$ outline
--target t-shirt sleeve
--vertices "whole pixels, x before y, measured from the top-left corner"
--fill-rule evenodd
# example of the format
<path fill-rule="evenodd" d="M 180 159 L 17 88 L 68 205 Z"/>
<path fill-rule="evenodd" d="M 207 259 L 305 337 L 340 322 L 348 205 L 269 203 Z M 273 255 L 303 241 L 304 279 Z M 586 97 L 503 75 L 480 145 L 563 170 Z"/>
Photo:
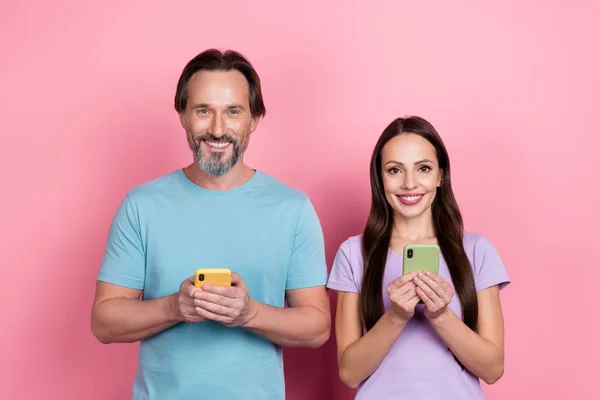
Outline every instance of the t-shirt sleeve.
<path fill-rule="evenodd" d="M 316 286 L 325 286 L 327 277 L 327 267 L 325 255 L 325 250 L 324 237 L 321 225 L 316 212 L 308 196 L 304 201 L 297 220 L 293 241 L 293 247 L 286 282 L 286 290 L 290 290 Z"/>
<path fill-rule="evenodd" d="M 480 236 L 476 241 L 474 248 L 474 253 L 475 285 L 478 292 L 487 288 L 498 285 L 501 290 L 506 287 L 510 282 L 510 280 L 500 256 L 495 248 L 487 238 Z"/>
<path fill-rule="evenodd" d="M 138 209 L 135 203 L 128 194 L 120 205 L 111 223 L 104 255 L 97 279 L 109 283 L 135 289 L 143 289 L 145 281 L 145 253 L 140 228 Z"/>
<path fill-rule="evenodd" d="M 354 278 L 354 272 L 351 265 L 351 253 L 350 255 L 351 247 L 348 240 L 341 245 L 336 254 L 328 280 L 327 287 L 334 290 L 348 292 L 361 293 Z"/>

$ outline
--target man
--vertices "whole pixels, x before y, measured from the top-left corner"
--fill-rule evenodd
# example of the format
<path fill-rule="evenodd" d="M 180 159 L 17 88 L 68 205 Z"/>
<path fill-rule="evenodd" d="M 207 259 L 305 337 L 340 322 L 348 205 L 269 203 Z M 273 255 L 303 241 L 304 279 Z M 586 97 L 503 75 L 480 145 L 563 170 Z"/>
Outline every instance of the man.
<path fill-rule="evenodd" d="M 191 165 L 131 189 L 118 209 L 111 226 L 104 258 L 99 273 L 92 315 L 92 332 L 103 343 L 140 342 L 139 365 L 133 388 L 133 399 L 281 399 L 285 397 L 281 346 L 318 348 L 328 340 L 330 332 L 329 302 L 325 286 L 327 276 L 322 229 L 313 206 L 306 195 L 245 164 L 242 158 L 251 136 L 265 112 L 259 77 L 250 63 L 239 52 L 207 50 L 190 61 L 183 70 L 176 91 L 175 106 L 195 159 Z M 192 283 L 196 268 L 228 267 L 232 272 L 232 286 L 207 285 L 198 290 Z"/>

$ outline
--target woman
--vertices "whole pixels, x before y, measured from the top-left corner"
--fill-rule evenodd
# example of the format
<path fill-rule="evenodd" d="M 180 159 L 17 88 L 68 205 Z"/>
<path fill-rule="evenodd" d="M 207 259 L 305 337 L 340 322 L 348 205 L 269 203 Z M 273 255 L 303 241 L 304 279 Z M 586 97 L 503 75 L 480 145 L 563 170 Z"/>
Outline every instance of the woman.
<path fill-rule="evenodd" d="M 504 331 L 499 291 L 510 282 L 501 260 L 494 247 L 484 236 L 463 231 L 462 218 L 451 187 L 449 158 L 442 140 L 432 125 L 420 117 L 396 119 L 384 130 L 375 147 L 371 161 L 372 205 L 364 233 L 347 239 L 338 250 L 327 286 L 338 291 L 336 329 L 340 378 L 350 387 L 358 388 L 356 399 L 483 399 L 479 378 L 491 385 L 502 376 L 504 367 Z M 403 249 L 405 244 L 431 243 L 440 245 L 441 253 L 438 274 L 415 271 L 403 275 Z"/>

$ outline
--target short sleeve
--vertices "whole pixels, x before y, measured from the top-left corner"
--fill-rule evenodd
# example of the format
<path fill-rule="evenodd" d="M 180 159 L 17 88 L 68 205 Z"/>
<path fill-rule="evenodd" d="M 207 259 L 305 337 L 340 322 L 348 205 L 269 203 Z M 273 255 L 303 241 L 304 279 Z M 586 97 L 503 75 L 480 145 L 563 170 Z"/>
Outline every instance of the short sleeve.
<path fill-rule="evenodd" d="M 316 286 L 325 286 L 327 277 L 327 267 L 325 255 L 325 248 L 323 231 L 314 207 L 308 197 L 306 197 L 298 216 L 293 241 L 293 247 L 286 282 L 286 290 L 290 290 Z"/>
<path fill-rule="evenodd" d="M 501 290 L 506 287 L 510 282 L 510 280 L 500 256 L 495 248 L 489 240 L 483 236 L 479 236 L 474 246 L 474 255 L 475 285 L 478 292 L 487 288 L 498 285 Z"/>
<path fill-rule="evenodd" d="M 351 247 L 348 239 L 341 245 L 336 254 L 328 280 L 327 287 L 334 290 L 348 292 L 361 293 L 354 278 L 354 273 L 351 264 L 351 253 L 350 255 Z"/>
<path fill-rule="evenodd" d="M 97 279 L 109 283 L 135 289 L 143 289 L 145 281 L 145 253 L 140 230 L 139 217 L 138 210 L 128 194 L 120 205 L 114 217 L 110 228 L 104 255 Z"/>

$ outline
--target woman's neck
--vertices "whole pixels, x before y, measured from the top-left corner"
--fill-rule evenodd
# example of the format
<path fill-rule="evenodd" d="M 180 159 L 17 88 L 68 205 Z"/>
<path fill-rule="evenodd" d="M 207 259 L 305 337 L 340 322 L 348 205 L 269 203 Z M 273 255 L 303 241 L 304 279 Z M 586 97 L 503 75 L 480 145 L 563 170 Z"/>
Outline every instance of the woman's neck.
<path fill-rule="evenodd" d="M 413 218 L 407 218 L 396 214 L 394 217 L 394 227 L 392 233 L 392 238 L 405 241 L 416 242 L 437 237 L 436 236 L 431 209 L 421 215 Z"/>

